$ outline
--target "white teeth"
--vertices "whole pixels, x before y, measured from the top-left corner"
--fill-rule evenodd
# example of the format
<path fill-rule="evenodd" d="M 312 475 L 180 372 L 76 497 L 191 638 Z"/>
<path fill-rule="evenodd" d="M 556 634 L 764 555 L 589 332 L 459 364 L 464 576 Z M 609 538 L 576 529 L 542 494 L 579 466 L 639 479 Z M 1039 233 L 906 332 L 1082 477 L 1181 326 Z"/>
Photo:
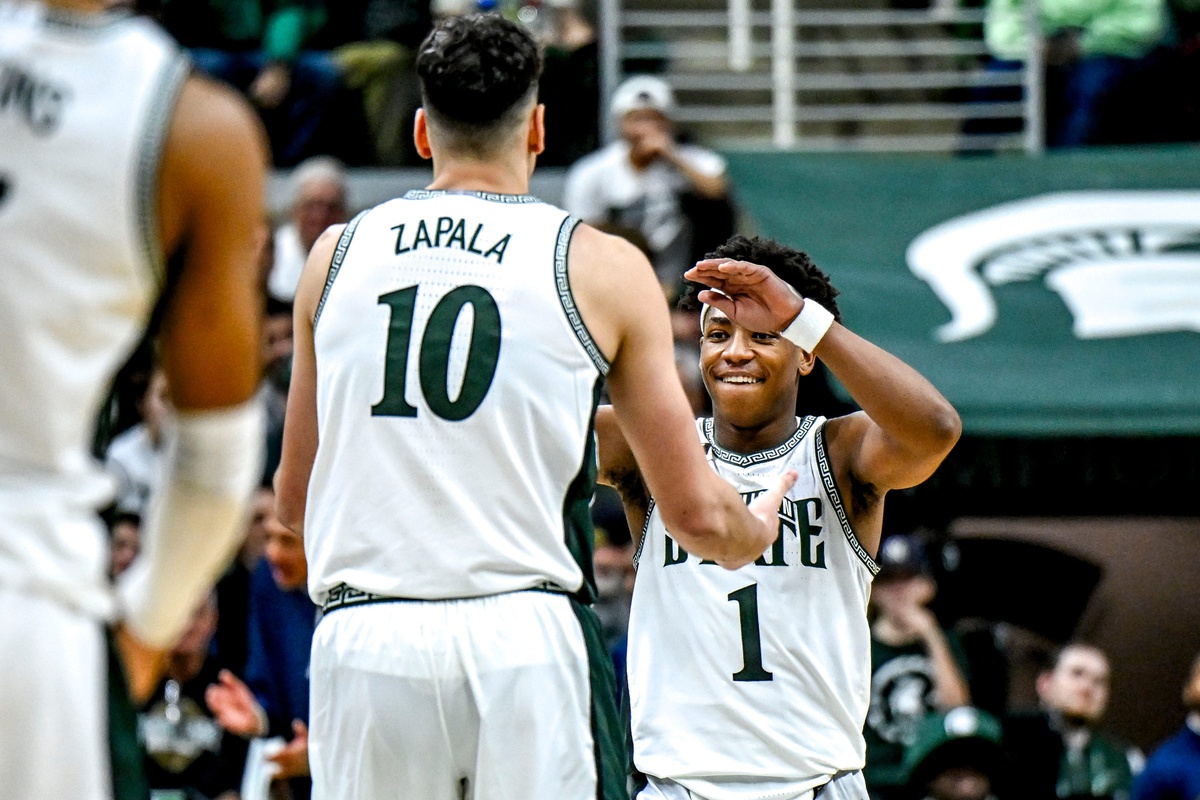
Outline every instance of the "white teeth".
<path fill-rule="evenodd" d="M 761 379 L 743 376 L 733 376 L 720 379 L 722 382 L 740 384 L 754 384 L 762 382 Z"/>

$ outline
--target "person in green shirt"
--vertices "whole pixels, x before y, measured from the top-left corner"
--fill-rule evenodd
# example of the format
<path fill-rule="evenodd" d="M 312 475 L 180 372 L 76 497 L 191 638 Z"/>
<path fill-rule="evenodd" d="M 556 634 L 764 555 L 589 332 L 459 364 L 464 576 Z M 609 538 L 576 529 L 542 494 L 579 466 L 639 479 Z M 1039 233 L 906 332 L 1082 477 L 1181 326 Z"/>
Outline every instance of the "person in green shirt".
<path fill-rule="evenodd" d="M 930 714 L 947 711 L 971 702 L 966 676 L 966 657 L 955 635 L 944 630 L 928 607 L 936 595 L 936 584 L 923 545 L 916 535 L 898 534 L 883 539 L 877 560 L 881 569 L 874 582 L 871 599 L 871 655 L 872 661 L 871 698 L 864 732 L 867 750 L 865 777 L 872 795 L 886 800 L 900 796 L 906 777 L 903 761 L 904 749 L 913 744 L 922 721 Z"/>
<path fill-rule="evenodd" d="M 162 0 L 163 25 L 189 50 L 197 69 L 243 90 L 256 106 L 268 126 L 277 166 L 291 166 L 316 153 L 317 137 L 324 114 L 341 85 L 341 74 L 329 53 L 317 48 L 327 45 L 322 34 L 329 22 L 329 14 L 322 0 Z"/>
<path fill-rule="evenodd" d="M 1162 41 L 1167 21 L 1167 0 L 1039 0 L 1037 15 L 1045 65 L 1046 131 L 1048 147 L 1070 147 L 1105 143 L 1106 117 L 1119 117 L 1121 110 L 1112 106 L 1125 81 L 1129 80 L 1145 56 Z M 991 67 L 999 71 L 1018 68 L 1028 55 L 1028 30 L 1024 0 L 987 0 L 983 35 L 989 50 L 996 61 Z"/>

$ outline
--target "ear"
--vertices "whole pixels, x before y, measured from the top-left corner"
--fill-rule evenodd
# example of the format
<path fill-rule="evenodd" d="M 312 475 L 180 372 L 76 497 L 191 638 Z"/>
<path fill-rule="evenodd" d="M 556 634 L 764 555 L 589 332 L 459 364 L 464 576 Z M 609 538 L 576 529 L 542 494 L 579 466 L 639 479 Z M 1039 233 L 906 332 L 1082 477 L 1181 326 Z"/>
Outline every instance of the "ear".
<path fill-rule="evenodd" d="M 415 114 L 414 125 L 414 142 L 416 151 L 421 158 L 427 160 L 431 159 L 433 155 L 429 137 L 427 118 L 423 108 L 418 108 Z"/>
<path fill-rule="evenodd" d="M 1036 680 L 1035 687 L 1039 698 L 1044 702 L 1048 702 L 1048 698 L 1050 693 L 1053 677 L 1051 671 L 1046 671 L 1039 674 Z"/>
<path fill-rule="evenodd" d="M 806 376 L 810 374 L 815 366 L 816 358 L 814 354 L 805 351 L 797 347 L 797 359 L 798 371 L 801 376 Z"/>
<path fill-rule="evenodd" d="M 528 135 L 528 149 L 531 154 L 539 155 L 544 151 L 546 135 L 545 122 L 545 104 L 538 104 L 535 108 L 530 120 Z"/>

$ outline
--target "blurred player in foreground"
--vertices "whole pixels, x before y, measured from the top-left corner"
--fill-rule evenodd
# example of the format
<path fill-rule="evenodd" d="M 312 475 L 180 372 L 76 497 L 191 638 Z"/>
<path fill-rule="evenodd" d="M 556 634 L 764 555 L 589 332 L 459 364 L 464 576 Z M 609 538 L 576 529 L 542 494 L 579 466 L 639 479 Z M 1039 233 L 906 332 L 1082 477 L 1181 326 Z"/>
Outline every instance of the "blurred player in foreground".
<path fill-rule="evenodd" d="M 464 16 L 439 24 L 421 46 L 416 63 L 424 98 L 414 132 L 419 153 L 435 161 L 432 187 L 373 208 L 319 240 L 301 278 L 296 305 L 296 354 L 278 485 L 280 519 L 305 535 L 311 595 L 326 611 L 315 633 L 311 665 L 310 755 L 315 798 L 372 798 L 572 800 L 623 798 L 627 776 L 609 659 L 594 611 L 589 504 L 596 476 L 591 423 L 605 375 L 617 415 L 669 522 L 686 548 L 734 567 L 751 561 L 775 536 L 775 508 L 794 475 L 776 478 L 751 514 L 737 493 L 707 468 L 674 366 L 668 312 L 647 260 L 634 249 L 525 194 L 545 138 L 544 109 L 535 102 L 541 62 L 537 46 L 522 27 L 496 16 Z"/>
<path fill-rule="evenodd" d="M 750 500 L 763 492 L 765 478 L 787 468 L 800 476 L 778 507 L 778 537 L 754 562 L 735 571 L 718 570 L 678 538 L 608 409 L 598 412 L 600 479 L 621 491 L 632 530 L 642 530 L 629 632 L 628 666 L 636 769 L 649 778 L 639 800 L 812 800 L 865 800 L 863 725 L 869 700 L 870 639 L 866 615 L 886 491 L 919 484 L 933 472 L 958 439 L 960 419 L 945 399 L 912 368 L 839 324 L 834 288 L 807 255 L 767 240 L 734 237 L 685 276 L 711 288 L 701 291 L 701 370 L 714 407 L 714 417 L 695 421 L 712 469 Z M 796 415 L 798 386 L 819 357 L 864 410 L 834 419 Z"/>
<path fill-rule="evenodd" d="M 260 296 L 254 271 L 255 229 L 262 217 L 265 152 L 252 112 L 230 93 L 189 76 L 188 64 L 166 34 L 147 21 L 108 11 L 101 0 L 3 1 L 0 7 L 0 376 L 0 652 L 7 654 L 0 694 L 0 799 L 108 798 L 136 787 L 140 757 L 132 729 L 109 730 L 111 724 L 132 722 L 132 707 L 106 696 L 106 685 L 123 692 L 119 670 L 106 654 L 105 625 L 119 620 L 115 635 L 135 694 L 144 697 L 156 685 L 164 656 L 235 546 L 246 504 L 261 469 L 262 415 L 249 401 L 257 387 Z M 166 285 L 159 350 L 177 414 L 169 426 L 164 470 L 144 520 L 142 552 L 113 589 L 107 579 L 106 537 L 95 510 L 110 500 L 114 488 L 88 454 L 97 413 L 111 380 L 143 334 Z M 124 753 L 126 767 L 110 765 L 110 746 Z"/>

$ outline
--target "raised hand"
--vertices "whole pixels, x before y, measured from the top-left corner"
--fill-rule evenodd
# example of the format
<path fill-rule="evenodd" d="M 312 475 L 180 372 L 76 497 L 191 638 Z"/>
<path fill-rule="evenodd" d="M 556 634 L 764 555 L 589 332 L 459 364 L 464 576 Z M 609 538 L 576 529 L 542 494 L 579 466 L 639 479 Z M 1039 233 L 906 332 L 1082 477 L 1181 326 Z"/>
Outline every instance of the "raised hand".
<path fill-rule="evenodd" d="M 293 720 L 293 738 L 277 753 L 266 758 L 278 768 L 274 776 L 275 780 L 284 780 L 296 777 L 308 776 L 310 772 L 308 753 L 308 731 L 306 725 L 300 720 Z"/>
<path fill-rule="evenodd" d="M 765 267 L 752 263 L 719 258 L 700 261 L 683 276 L 688 280 L 703 284 L 711 288 L 699 292 L 700 301 L 720 310 L 735 323 L 755 331 L 767 333 L 783 330 L 794 320 L 802 308 L 803 300 L 790 286 Z"/>
<path fill-rule="evenodd" d="M 222 728 L 230 732 L 247 738 L 261 736 L 267 733 L 266 716 L 263 709 L 245 683 L 228 670 L 222 670 L 218 677 L 218 683 L 210 685 L 206 690 L 205 697 L 206 703 Z"/>

